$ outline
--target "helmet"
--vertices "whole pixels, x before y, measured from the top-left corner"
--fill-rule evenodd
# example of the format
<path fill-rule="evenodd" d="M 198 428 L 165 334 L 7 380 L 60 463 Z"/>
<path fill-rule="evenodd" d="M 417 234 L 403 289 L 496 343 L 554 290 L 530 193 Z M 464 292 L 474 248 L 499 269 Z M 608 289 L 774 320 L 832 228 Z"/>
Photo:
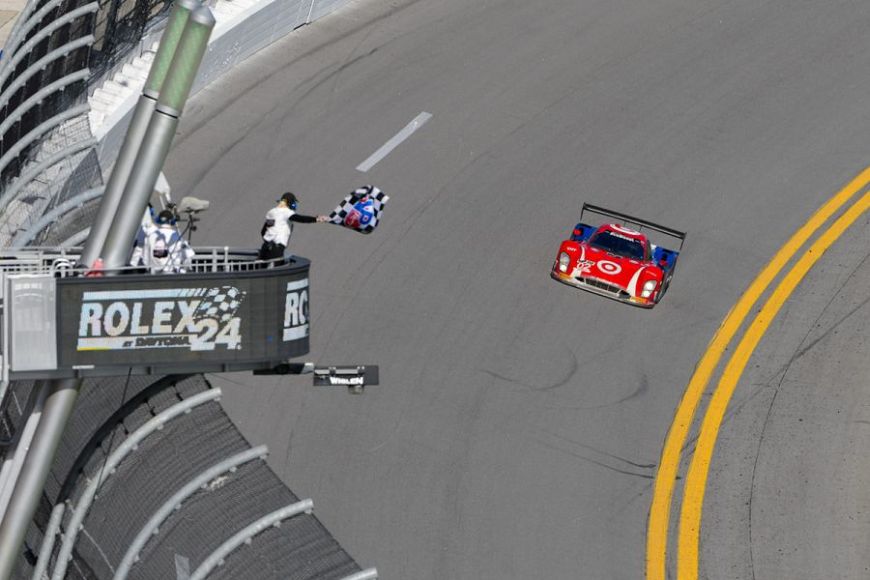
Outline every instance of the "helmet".
<path fill-rule="evenodd" d="M 164 209 L 156 216 L 155 222 L 159 225 L 173 223 L 175 217 L 172 211 L 168 209 Z"/>
<path fill-rule="evenodd" d="M 281 202 L 281 201 L 285 202 L 290 209 L 294 210 L 298 207 L 298 202 L 296 196 L 291 192 L 285 192 L 278 201 Z"/>

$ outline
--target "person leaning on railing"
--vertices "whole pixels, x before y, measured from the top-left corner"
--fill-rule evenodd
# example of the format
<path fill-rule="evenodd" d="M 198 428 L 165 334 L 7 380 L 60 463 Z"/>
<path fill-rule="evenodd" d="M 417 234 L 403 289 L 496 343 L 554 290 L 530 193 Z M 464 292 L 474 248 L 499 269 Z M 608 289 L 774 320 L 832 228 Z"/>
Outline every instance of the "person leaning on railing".
<path fill-rule="evenodd" d="M 328 217 L 323 215 L 316 216 L 310 216 L 297 213 L 298 201 L 296 196 L 291 192 L 285 192 L 278 201 L 277 206 L 271 209 L 266 213 L 264 225 L 261 230 L 261 234 L 263 241 L 258 257 L 261 260 L 271 260 L 282 258 L 292 234 L 293 223 L 324 223 L 328 221 Z"/>

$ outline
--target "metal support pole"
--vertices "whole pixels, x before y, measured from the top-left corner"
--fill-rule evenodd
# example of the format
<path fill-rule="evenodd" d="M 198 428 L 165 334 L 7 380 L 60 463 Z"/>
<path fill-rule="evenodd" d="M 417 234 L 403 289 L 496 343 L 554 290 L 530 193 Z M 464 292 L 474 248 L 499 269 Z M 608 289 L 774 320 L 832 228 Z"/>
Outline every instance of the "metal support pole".
<path fill-rule="evenodd" d="M 57 448 L 79 392 L 81 380 L 65 379 L 40 384 L 40 388 L 48 388 L 49 392 L 44 409 L 28 454 L 12 495 L 8 509 L 0 525 L 0 579 L 5 580 L 10 578 L 20 553 L 26 533 L 40 500 L 44 484 L 48 475 Z"/>
<path fill-rule="evenodd" d="M 98 213 L 79 261 L 83 265 L 90 267 L 100 255 L 137 157 L 149 123 L 156 107 L 159 95 L 189 16 L 201 4 L 196 0 L 178 0 L 174 5 L 141 95 L 135 109 L 123 143 L 105 189 Z"/>
<path fill-rule="evenodd" d="M 0 473 L 0 520 L 2 520 L 8 506 L 14 487 L 25 461 L 37 427 L 41 417 L 48 391 L 46 383 L 37 383 L 31 391 L 26 408 L 26 419 L 21 422 L 16 429 L 14 444 L 7 451 Z"/>
<path fill-rule="evenodd" d="M 129 178 L 101 253 L 105 269 L 109 270 L 121 267 L 127 262 L 132 251 L 132 243 L 151 194 L 169 151 L 178 121 L 204 55 L 215 20 L 210 10 L 202 5 L 191 13 L 180 39 L 174 56 L 165 77 L 155 109 L 132 167 Z"/>

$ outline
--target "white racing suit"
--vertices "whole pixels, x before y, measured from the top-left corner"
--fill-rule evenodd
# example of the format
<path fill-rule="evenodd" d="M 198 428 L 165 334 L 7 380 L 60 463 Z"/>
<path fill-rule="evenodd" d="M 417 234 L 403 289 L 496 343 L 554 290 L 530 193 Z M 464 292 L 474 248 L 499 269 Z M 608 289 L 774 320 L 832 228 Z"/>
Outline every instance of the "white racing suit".
<path fill-rule="evenodd" d="M 142 254 L 143 265 L 148 268 L 151 273 L 184 273 L 190 268 L 195 252 L 172 224 L 162 224 L 148 234 L 145 238 Z"/>
<path fill-rule="evenodd" d="M 140 267 L 145 267 L 144 252 L 144 245 L 146 238 L 158 228 L 153 219 L 153 211 L 149 204 L 144 213 L 134 243 L 134 247 L 132 255 L 129 262 L 129 266 Z"/>

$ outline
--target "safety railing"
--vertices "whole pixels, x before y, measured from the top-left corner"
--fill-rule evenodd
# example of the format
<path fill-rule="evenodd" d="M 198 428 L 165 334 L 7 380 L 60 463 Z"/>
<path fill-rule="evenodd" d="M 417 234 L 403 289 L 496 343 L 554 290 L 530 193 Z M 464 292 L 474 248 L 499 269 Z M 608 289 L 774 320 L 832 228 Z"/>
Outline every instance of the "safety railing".
<path fill-rule="evenodd" d="M 90 268 L 78 263 L 81 248 L 51 248 L 30 247 L 14 249 L 0 250 L 0 274 L 29 274 L 37 276 L 50 276 L 62 278 L 80 276 L 124 275 L 147 274 L 147 270 L 136 266 L 126 266 L 109 270 Z M 292 266 L 307 263 L 306 259 L 293 256 L 268 260 L 259 260 L 257 250 L 214 246 L 194 247 L 195 254 L 189 264 L 184 266 L 184 272 L 167 271 L 154 276 L 194 274 L 253 272 L 261 270 Z M 0 299 L 3 295 L 2 284 L 0 286 Z"/>

